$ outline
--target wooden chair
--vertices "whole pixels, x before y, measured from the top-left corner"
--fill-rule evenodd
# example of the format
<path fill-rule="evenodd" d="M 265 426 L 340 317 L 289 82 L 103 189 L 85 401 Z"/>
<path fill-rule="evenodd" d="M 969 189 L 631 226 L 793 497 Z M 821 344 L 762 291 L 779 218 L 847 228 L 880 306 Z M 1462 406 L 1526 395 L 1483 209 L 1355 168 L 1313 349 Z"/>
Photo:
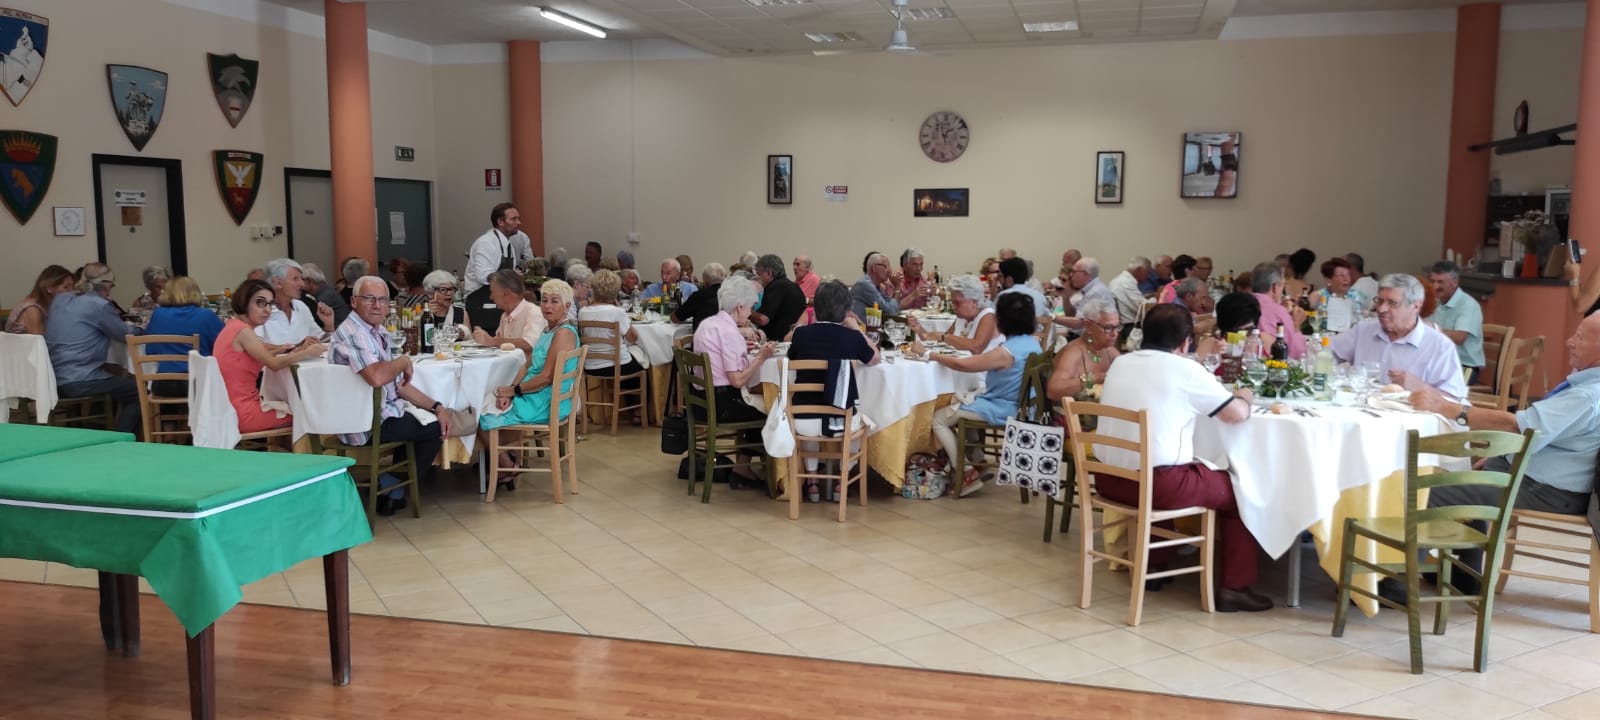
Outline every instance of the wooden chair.
<path fill-rule="evenodd" d="M 594 375 L 585 370 L 584 378 L 585 412 L 594 408 L 609 408 L 612 436 L 617 434 L 620 413 L 636 409 L 644 426 L 649 426 L 648 395 L 648 370 L 642 369 L 630 375 L 621 375 L 622 368 L 631 358 L 617 322 L 599 321 L 579 321 L 579 336 L 585 339 L 584 345 L 596 359 L 610 363 L 609 371 L 603 369 Z M 623 382 L 636 379 L 637 383 L 633 389 L 623 388 Z M 636 398 L 635 404 L 623 404 L 629 396 Z M 609 402 L 595 399 L 609 397 Z M 596 338 L 592 343 L 588 338 Z"/>
<path fill-rule="evenodd" d="M 1344 529 L 1341 567 L 1332 636 L 1343 636 L 1352 591 L 1407 613 L 1411 673 L 1423 674 L 1420 620 L 1423 604 L 1435 604 L 1434 634 L 1442 635 L 1447 627 L 1449 602 L 1466 602 L 1478 612 L 1474 670 L 1485 671 L 1495 586 L 1498 580 L 1512 504 L 1522 480 L 1527 450 L 1535 431 L 1529 430 L 1520 435 L 1494 431 L 1474 431 L 1421 437 L 1416 430 L 1407 431 L 1406 502 L 1403 517 L 1347 518 Z M 1466 505 L 1428 508 L 1419 505 L 1420 490 L 1459 485 L 1484 485 L 1499 489 L 1497 505 Z M 1418 458 L 1422 453 L 1455 458 L 1484 458 L 1513 454 L 1509 473 L 1474 469 L 1419 475 Z M 1351 585 L 1354 572 L 1376 573 L 1405 582 L 1407 601 L 1403 605 Z M 1403 554 L 1402 563 L 1374 563 L 1356 555 L 1357 540 L 1371 541 Z M 1479 579 L 1481 589 L 1477 595 L 1460 594 L 1449 582 L 1453 569 Z M 1486 552 L 1485 568 L 1481 573 L 1457 559 L 1452 550 L 1477 549 Z M 1439 595 L 1424 596 L 1421 591 L 1421 574 L 1426 571 L 1437 571 Z M 1488 521 L 1493 529 L 1486 533 L 1469 526 L 1466 521 Z M 1438 557 L 1422 557 L 1431 551 Z"/>
<path fill-rule="evenodd" d="M 1505 546 L 1507 550 L 1495 592 L 1503 592 L 1509 577 L 1514 575 L 1555 582 L 1587 586 L 1591 633 L 1600 633 L 1600 543 L 1585 515 L 1568 515 L 1528 510 L 1513 510 L 1506 532 Z M 1521 570 L 1513 570 L 1513 562 L 1519 555 L 1587 570 L 1587 579 L 1551 575 Z M 1576 538 L 1573 545 L 1519 538 L 1519 530 L 1525 528 L 1542 531 L 1564 537 L 1554 539 Z M 1579 560 L 1542 554 L 1534 550 L 1564 553 L 1577 556 Z"/>
<path fill-rule="evenodd" d="M 1027 421 L 1043 424 L 1053 423 L 1056 417 L 1046 392 L 1049 379 L 1053 371 L 1054 354 L 1046 351 L 1032 354 L 1025 362 L 1023 380 L 1019 395 L 1018 405 Z M 1062 482 L 1062 491 L 1066 498 L 1060 524 L 1060 532 L 1065 533 L 1069 531 L 1075 485 L 1072 481 L 1072 461 L 1070 451 L 1063 447 L 1064 472 Z M 1055 529 L 1055 515 L 1059 502 L 1052 496 L 1045 496 L 1046 510 L 1042 541 L 1050 543 Z M 1028 504 L 1032 495 L 1038 494 L 1036 490 L 1019 488 L 1022 504 Z"/>
<path fill-rule="evenodd" d="M 1084 516 L 1080 521 L 1081 608 L 1091 607 L 1093 565 L 1098 562 L 1129 567 L 1131 586 L 1128 625 L 1137 626 L 1141 619 L 1146 580 L 1199 572 L 1201 604 L 1206 613 L 1214 612 L 1214 539 L 1216 535 L 1216 512 L 1200 506 L 1159 510 L 1152 507 L 1152 468 L 1147 451 L 1149 441 L 1146 411 L 1133 411 L 1106 405 L 1066 399 L 1061 411 L 1068 419 L 1068 443 L 1073 455 L 1078 496 Z M 1150 550 L 1186 544 L 1199 546 L 1199 565 L 1155 572 L 1148 572 Z M 1094 475 L 1118 477 L 1139 485 L 1139 503 L 1133 507 L 1104 498 L 1095 492 Z M 1127 557 L 1095 550 L 1094 534 L 1116 526 L 1126 526 L 1132 549 Z M 1090 454 L 1094 445 L 1136 453 L 1139 458 L 1139 470 L 1131 470 L 1103 463 Z M 1189 535 L 1156 525 L 1192 515 L 1201 517 L 1201 535 Z M 1104 434 L 1110 420 L 1135 426 L 1138 440 L 1128 440 Z M 1116 512 L 1122 519 L 1096 523 L 1092 514 L 1096 510 Z M 1095 432 L 1085 431 L 1083 417 L 1096 418 Z"/>
<path fill-rule="evenodd" d="M 127 336 L 127 343 L 137 388 L 143 426 L 143 438 L 145 442 L 187 444 L 184 440 L 191 434 L 188 428 L 188 397 L 155 396 L 150 387 L 150 382 L 168 380 L 188 383 L 188 372 L 158 372 L 156 362 L 188 362 L 188 352 L 199 348 L 199 339 L 197 335 L 163 335 Z M 150 344 L 168 344 L 182 346 L 180 351 L 169 353 L 150 353 Z M 164 429 L 169 422 L 178 429 Z"/>
<path fill-rule="evenodd" d="M 584 383 L 583 367 L 589 348 L 582 346 L 561 353 L 555 358 L 556 368 L 552 381 L 549 419 L 542 423 L 507 425 L 488 431 L 488 449 L 490 460 L 490 477 L 485 496 L 485 503 L 493 503 L 497 488 L 499 473 L 508 470 L 518 472 L 547 472 L 551 476 L 553 500 L 558 504 L 564 504 L 563 477 L 568 480 L 571 494 L 579 494 L 576 454 L 579 415 L 578 394 Z M 508 467 L 501 464 L 501 451 L 510 451 L 514 464 Z M 544 456 L 548 467 L 536 467 L 529 454 Z M 566 418 L 560 418 L 560 408 L 564 402 L 570 409 Z M 503 438 L 502 433 L 516 433 L 515 438 Z"/>
<path fill-rule="evenodd" d="M 1004 442 L 1005 424 L 993 425 L 984 422 L 963 417 L 958 417 L 955 429 L 957 441 L 957 456 L 950 459 L 950 498 L 959 499 L 966 483 L 965 469 L 968 463 L 967 457 L 977 457 L 971 464 L 976 468 L 983 469 L 997 464 L 988 458 L 998 458 Z M 1023 502 L 1026 502 L 1027 491 L 1022 489 Z"/>
<path fill-rule="evenodd" d="M 1527 407 L 1537 397 L 1532 394 L 1532 385 L 1544 348 L 1544 336 L 1532 338 L 1516 338 L 1508 344 L 1499 362 L 1495 393 L 1469 392 L 1469 401 L 1476 407 L 1506 411 Z"/>
<path fill-rule="evenodd" d="M 1515 334 L 1515 326 L 1484 323 L 1482 327 L 1482 345 L 1485 361 L 1479 375 L 1479 383 L 1470 386 L 1468 391 L 1486 394 L 1496 394 L 1499 389 L 1498 385 L 1499 371 L 1506 365 L 1511 344 Z"/>
<path fill-rule="evenodd" d="M 685 406 L 690 441 L 687 494 L 694 495 L 696 483 L 703 480 L 702 503 L 710 503 L 717 454 L 725 452 L 735 454 L 742 449 L 752 456 L 765 454 L 764 442 L 739 442 L 738 435 L 743 431 L 758 430 L 764 427 L 764 420 L 736 422 L 718 422 L 710 361 L 707 355 L 676 348 L 674 352 L 680 387 L 680 395 Z M 765 472 L 769 496 L 777 493 L 772 458 L 765 458 Z M 722 467 L 755 467 L 753 460 L 742 463 L 735 462 Z M 703 416 L 697 417 L 697 408 Z"/>
<path fill-rule="evenodd" d="M 803 436 L 795 432 L 796 450 L 787 461 L 788 473 L 789 516 L 792 521 L 799 518 L 800 499 L 804 480 L 831 480 L 839 483 L 838 522 L 845 522 L 849 489 L 853 484 L 858 488 L 859 504 L 864 508 L 868 503 L 867 487 L 868 465 L 865 460 L 868 440 L 868 428 L 858 420 L 854 407 L 841 409 L 830 405 L 795 405 L 794 396 L 800 392 L 824 393 L 824 382 L 802 383 L 791 380 L 785 398 L 786 411 L 792 428 L 798 416 L 821 416 L 825 425 L 832 418 L 839 418 L 844 429 L 839 436 Z M 814 371 L 825 375 L 829 362 L 824 360 L 789 361 L 789 370 L 796 373 Z M 812 458 L 819 460 L 819 471 L 812 472 L 804 471 L 803 459 Z M 822 472 L 823 461 L 838 462 L 837 471 L 833 473 Z M 818 449 L 806 450 L 805 444 L 816 444 Z M 858 441 L 859 449 L 851 449 Z"/>
<path fill-rule="evenodd" d="M 398 488 L 405 488 L 413 519 L 421 517 L 419 478 L 420 472 L 416 462 L 416 445 L 410 441 L 383 441 L 381 429 L 385 388 L 380 386 L 372 389 L 372 424 L 367 445 L 353 445 L 346 443 L 336 435 L 325 436 L 311 435 L 311 446 L 314 454 L 326 454 L 329 450 L 335 454 L 353 459 L 357 463 L 349 470 L 355 485 L 362 494 L 370 527 L 377 525 L 377 497 Z M 396 485 L 380 487 L 380 477 L 385 473 L 394 473 L 402 480 Z M 291 371 L 299 387 L 299 368 L 296 366 Z M 397 457 L 400 449 L 405 451 L 403 460 Z"/>

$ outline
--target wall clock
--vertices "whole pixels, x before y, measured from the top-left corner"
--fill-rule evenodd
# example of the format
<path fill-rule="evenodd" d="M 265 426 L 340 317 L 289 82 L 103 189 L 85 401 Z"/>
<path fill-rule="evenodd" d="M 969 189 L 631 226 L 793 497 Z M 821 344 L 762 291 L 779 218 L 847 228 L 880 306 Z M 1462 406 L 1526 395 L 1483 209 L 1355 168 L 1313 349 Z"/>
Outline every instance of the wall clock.
<path fill-rule="evenodd" d="M 970 128 L 964 119 L 956 113 L 947 111 L 939 111 L 930 114 L 920 127 L 918 137 L 919 144 L 926 156 L 938 162 L 950 162 L 962 156 L 970 143 Z"/>

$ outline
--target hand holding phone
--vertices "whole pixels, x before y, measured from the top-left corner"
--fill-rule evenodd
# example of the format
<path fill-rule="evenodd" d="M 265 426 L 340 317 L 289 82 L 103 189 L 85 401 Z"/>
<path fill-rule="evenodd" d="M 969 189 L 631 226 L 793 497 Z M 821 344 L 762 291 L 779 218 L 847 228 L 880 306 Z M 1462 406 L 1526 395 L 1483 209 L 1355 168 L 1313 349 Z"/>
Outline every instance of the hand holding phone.
<path fill-rule="evenodd" d="M 1582 263 L 1582 250 L 1577 240 L 1569 237 L 1566 244 L 1570 262 L 1578 263 Z"/>

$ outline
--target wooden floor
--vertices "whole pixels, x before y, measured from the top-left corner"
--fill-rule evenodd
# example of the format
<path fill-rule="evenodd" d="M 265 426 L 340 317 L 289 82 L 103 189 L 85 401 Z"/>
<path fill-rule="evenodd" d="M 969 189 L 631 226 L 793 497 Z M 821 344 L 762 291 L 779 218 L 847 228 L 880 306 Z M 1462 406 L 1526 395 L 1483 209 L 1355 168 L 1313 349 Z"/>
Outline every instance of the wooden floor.
<path fill-rule="evenodd" d="M 896 718 L 1101 718 L 1180 717 L 1186 720 L 1353 717 L 1028 680 L 1007 679 L 542 632 L 357 615 L 352 618 L 355 676 L 349 688 L 329 685 L 325 617 L 322 612 L 240 604 L 219 623 L 217 641 L 219 718 L 384 718 L 388 720 L 454 718 Z M 0 581 L 0 718 L 187 718 L 187 685 L 183 637 L 172 614 L 154 596 L 143 596 L 143 656 L 134 659 L 106 654 L 98 630 L 94 590 Z"/>

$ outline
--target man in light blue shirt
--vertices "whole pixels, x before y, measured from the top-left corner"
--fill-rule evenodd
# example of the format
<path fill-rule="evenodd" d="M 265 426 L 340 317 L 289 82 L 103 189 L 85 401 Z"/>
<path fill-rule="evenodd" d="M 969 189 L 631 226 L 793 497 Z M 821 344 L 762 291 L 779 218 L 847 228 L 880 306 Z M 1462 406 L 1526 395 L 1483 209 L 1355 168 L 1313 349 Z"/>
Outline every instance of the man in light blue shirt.
<path fill-rule="evenodd" d="M 1459 267 L 1453 262 L 1439 261 L 1430 268 L 1430 279 L 1439 303 L 1433 319 L 1443 334 L 1456 344 L 1458 357 L 1462 366 L 1470 369 L 1469 384 L 1478 382 L 1477 374 L 1486 363 L 1483 348 L 1483 321 L 1481 307 L 1477 301 L 1459 289 Z"/>
<path fill-rule="evenodd" d="M 1595 491 L 1596 458 L 1600 451 L 1600 312 L 1584 319 L 1566 345 L 1573 372 L 1544 398 L 1514 413 L 1473 407 L 1452 401 L 1431 390 L 1415 392 L 1410 400 L 1416 408 L 1455 418 L 1462 429 L 1520 432 L 1530 429 L 1537 431 L 1528 449 L 1528 459 L 1515 502 L 1515 508 L 1572 515 L 1585 515 Z M 1495 505 L 1498 501 L 1499 490 L 1486 484 L 1433 488 L 1428 506 L 1475 505 Z M 1476 579 L 1457 574 L 1452 583 L 1464 592 L 1476 593 Z M 1505 471 L 1510 467 L 1506 458 L 1494 458 L 1484 465 L 1487 470 Z M 1462 559 L 1475 567 L 1481 567 L 1481 553 L 1461 553 Z"/>
<path fill-rule="evenodd" d="M 852 311 L 865 323 L 867 307 L 877 306 L 885 315 L 898 315 L 900 311 L 899 303 L 884 294 L 883 289 L 889 281 L 892 273 L 889 257 L 875 251 L 867 256 L 863 267 L 864 275 L 851 287 Z"/>
<path fill-rule="evenodd" d="M 86 266 L 75 293 L 57 294 L 51 301 L 44 335 L 56 379 L 58 397 L 79 398 L 109 395 L 117 406 L 116 430 L 136 434 L 142 425 L 136 385 L 132 377 L 114 374 L 104 368 L 111 342 L 126 342 L 126 336 L 141 334 L 138 329 L 123 322 L 107 297 L 115 285 L 114 274 L 102 263 L 91 263 Z"/>
<path fill-rule="evenodd" d="M 682 267 L 676 259 L 668 258 L 662 262 L 660 269 L 661 281 L 650 284 L 638 297 L 642 301 L 663 296 L 666 286 L 676 284 L 680 291 L 680 301 L 686 301 L 698 289 L 696 285 L 688 279 L 682 277 Z"/>
<path fill-rule="evenodd" d="M 1460 401 L 1468 395 L 1455 345 L 1440 331 L 1419 320 L 1424 291 L 1420 282 L 1413 276 L 1398 273 L 1385 276 L 1382 280 L 1375 305 L 1377 317 L 1363 321 L 1332 339 L 1330 346 L 1336 360 L 1362 366 L 1377 363 L 1386 379 L 1414 391 L 1426 385 Z"/>

